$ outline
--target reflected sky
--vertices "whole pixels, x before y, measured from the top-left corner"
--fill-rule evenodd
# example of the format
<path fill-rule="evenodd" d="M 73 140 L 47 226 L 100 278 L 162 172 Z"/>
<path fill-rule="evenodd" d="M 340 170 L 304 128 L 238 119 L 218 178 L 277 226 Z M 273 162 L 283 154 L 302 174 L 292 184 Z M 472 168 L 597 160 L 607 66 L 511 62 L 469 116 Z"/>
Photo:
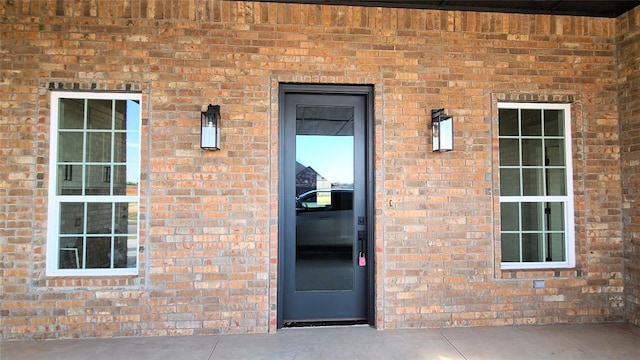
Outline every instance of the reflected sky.
<path fill-rule="evenodd" d="M 126 129 L 128 130 L 126 136 L 126 142 L 127 160 L 126 181 L 129 183 L 138 183 L 140 176 L 140 130 L 141 122 L 140 105 L 137 101 L 127 100 L 126 115 L 127 120 Z"/>
<path fill-rule="evenodd" d="M 303 165 L 312 167 L 314 170 L 332 183 L 340 183 L 353 184 L 354 174 L 353 175 L 354 144 L 352 136 L 331 136 L 309 135 L 296 135 L 296 160 Z"/>

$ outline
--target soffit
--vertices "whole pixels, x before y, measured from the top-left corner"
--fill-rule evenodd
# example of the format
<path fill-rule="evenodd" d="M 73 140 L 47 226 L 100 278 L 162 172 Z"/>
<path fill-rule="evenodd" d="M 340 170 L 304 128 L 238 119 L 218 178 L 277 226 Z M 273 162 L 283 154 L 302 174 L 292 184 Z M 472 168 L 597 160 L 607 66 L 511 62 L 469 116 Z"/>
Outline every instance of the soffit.
<path fill-rule="evenodd" d="M 545 0 L 523 1 L 457 1 L 439 0 L 435 1 L 425 0 L 266 0 L 271 2 L 300 3 L 357 6 L 429 9 L 467 11 L 537 14 L 566 15 L 615 18 L 640 5 L 640 1 L 557 1 Z"/>

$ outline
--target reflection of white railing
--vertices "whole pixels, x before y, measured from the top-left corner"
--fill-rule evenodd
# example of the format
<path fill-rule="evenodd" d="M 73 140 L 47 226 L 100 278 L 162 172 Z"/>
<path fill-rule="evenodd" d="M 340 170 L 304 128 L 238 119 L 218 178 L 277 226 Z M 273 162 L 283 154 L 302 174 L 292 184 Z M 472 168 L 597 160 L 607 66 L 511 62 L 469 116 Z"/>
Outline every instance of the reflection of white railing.
<path fill-rule="evenodd" d="M 60 248 L 61 251 L 72 251 L 75 256 L 75 259 L 76 269 L 78 269 L 80 268 L 79 264 L 79 260 L 78 249 L 76 248 Z"/>

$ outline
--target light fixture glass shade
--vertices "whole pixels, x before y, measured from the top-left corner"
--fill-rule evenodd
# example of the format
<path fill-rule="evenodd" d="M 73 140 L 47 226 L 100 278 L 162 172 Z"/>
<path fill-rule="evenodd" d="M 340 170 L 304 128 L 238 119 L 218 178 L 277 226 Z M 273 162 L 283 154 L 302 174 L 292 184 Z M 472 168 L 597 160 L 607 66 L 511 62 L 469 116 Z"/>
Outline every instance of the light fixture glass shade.
<path fill-rule="evenodd" d="M 432 148 L 434 152 L 445 152 L 453 150 L 453 120 L 452 116 L 444 114 L 444 109 L 432 109 L 432 120 L 431 124 L 432 128 Z"/>
<path fill-rule="evenodd" d="M 220 133 L 219 129 L 220 117 L 220 105 L 208 105 L 207 111 L 201 113 L 201 134 L 200 145 L 202 149 L 209 150 L 220 150 Z"/>

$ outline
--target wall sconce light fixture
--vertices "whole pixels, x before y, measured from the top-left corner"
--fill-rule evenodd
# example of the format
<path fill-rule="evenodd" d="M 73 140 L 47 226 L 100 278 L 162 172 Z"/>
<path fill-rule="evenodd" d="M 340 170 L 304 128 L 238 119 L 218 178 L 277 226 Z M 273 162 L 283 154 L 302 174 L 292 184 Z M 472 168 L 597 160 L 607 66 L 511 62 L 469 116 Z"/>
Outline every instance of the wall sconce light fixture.
<path fill-rule="evenodd" d="M 431 112 L 432 119 L 431 123 L 432 131 L 432 136 L 433 152 L 445 152 L 453 150 L 453 121 L 451 116 L 444 114 L 444 108 L 440 109 L 432 109 Z"/>
<path fill-rule="evenodd" d="M 201 112 L 201 134 L 200 145 L 202 149 L 209 150 L 220 150 L 220 105 L 213 105 L 209 104 L 206 112 Z"/>

